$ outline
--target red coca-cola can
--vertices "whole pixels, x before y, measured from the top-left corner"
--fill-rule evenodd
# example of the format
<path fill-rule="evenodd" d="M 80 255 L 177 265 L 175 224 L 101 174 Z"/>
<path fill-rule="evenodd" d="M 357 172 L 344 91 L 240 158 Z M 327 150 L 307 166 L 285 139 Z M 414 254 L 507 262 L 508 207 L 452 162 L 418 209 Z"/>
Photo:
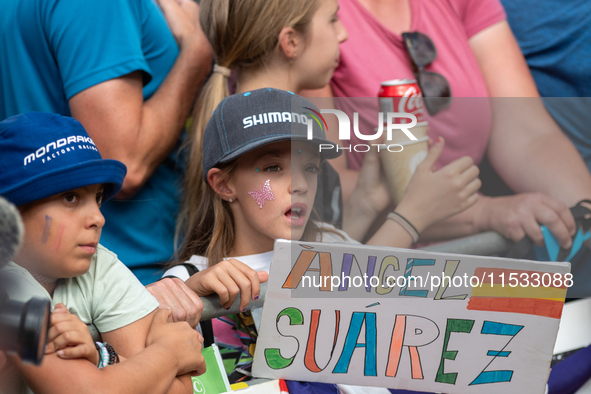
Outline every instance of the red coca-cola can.
<path fill-rule="evenodd" d="M 410 113 L 415 115 L 419 123 L 425 121 L 424 115 L 422 93 L 415 79 L 396 79 L 382 82 L 378 96 L 381 112 L 386 113 L 391 112 Z M 396 118 L 393 123 L 410 123 L 410 120 L 406 118 Z"/>

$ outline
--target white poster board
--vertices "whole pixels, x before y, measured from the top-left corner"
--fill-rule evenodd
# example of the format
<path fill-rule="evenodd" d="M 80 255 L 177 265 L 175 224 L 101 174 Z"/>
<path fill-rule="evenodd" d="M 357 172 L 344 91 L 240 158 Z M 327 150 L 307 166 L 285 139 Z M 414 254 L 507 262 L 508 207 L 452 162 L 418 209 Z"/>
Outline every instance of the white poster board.
<path fill-rule="evenodd" d="M 337 383 L 450 393 L 543 393 L 550 370 L 550 363 L 567 287 L 571 286 L 570 263 L 552 263 L 436 253 L 405 249 L 372 247 L 344 244 L 307 243 L 278 240 L 276 244 L 252 372 L 258 377 Z"/>

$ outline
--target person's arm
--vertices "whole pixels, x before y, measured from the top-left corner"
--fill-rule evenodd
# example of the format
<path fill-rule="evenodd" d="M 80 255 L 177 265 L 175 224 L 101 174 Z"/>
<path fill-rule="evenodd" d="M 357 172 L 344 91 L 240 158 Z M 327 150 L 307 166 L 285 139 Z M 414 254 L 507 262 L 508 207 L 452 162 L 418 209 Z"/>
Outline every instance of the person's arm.
<path fill-rule="evenodd" d="M 199 25 L 198 6 L 193 0 L 158 0 L 180 49 L 179 55 L 166 78 L 151 98 L 144 102 L 142 94 L 142 75 L 140 71 L 100 83 L 82 91 L 70 98 L 69 104 L 72 115 L 82 123 L 99 149 L 103 157 L 122 161 L 127 167 L 128 172 L 118 198 L 131 198 L 140 188 L 175 146 L 192 107 L 197 93 L 209 73 L 211 64 L 211 49 Z"/>
<path fill-rule="evenodd" d="M 236 298 L 240 295 L 240 310 L 245 311 L 250 301 L 256 301 L 260 295 L 260 283 L 265 283 L 268 279 L 268 273 L 264 271 L 256 271 L 245 264 L 235 259 L 228 259 L 213 265 L 190 276 L 184 283 L 199 296 L 206 296 L 212 294 L 218 294 L 222 307 L 229 309 L 233 304 Z"/>
<path fill-rule="evenodd" d="M 560 130 L 544 107 L 530 72 L 507 22 L 503 21 L 489 27 L 474 35 L 469 42 L 481 68 L 491 99 L 493 114 L 493 124 L 487 151 L 492 166 L 509 186 L 518 193 L 528 193 L 499 198 L 482 198 L 470 209 L 430 228 L 424 234 L 427 239 L 456 237 L 493 229 L 516 242 L 526 235 L 539 245 L 543 244 L 543 237 L 539 225 L 547 225 L 563 247 L 569 248 L 572 242 L 570 237 L 575 231 L 574 220 L 567 208 L 582 199 L 591 197 L 591 176 L 574 146 Z"/>
<path fill-rule="evenodd" d="M 102 335 L 103 340 L 110 344 L 123 359 L 127 359 L 139 353 L 146 348 L 146 341 L 156 312 L 154 312 L 145 318 L 141 319 L 134 323 L 116 330 L 104 333 Z M 184 374 L 175 378 L 170 385 L 166 392 L 168 394 L 184 393 L 187 392 L 187 387 L 191 388 L 191 380 L 189 374 Z M 171 314 L 174 314 L 174 310 L 170 310 L 169 319 Z M 174 321 L 186 321 L 186 319 L 180 319 Z M 198 315 L 201 316 L 202 305 Z M 196 325 L 192 326 L 190 322 L 189 324 L 193 329 Z M 191 351 L 188 349 L 185 351 Z"/>
<path fill-rule="evenodd" d="M 395 211 L 407 218 L 421 232 L 432 224 L 464 210 L 474 204 L 477 200 L 476 192 L 481 184 L 478 178 L 479 171 L 470 158 L 466 157 L 460 158 L 435 172 L 434 163 L 442 152 L 444 141 L 440 140 L 433 146 L 424 162 L 419 165 L 404 197 Z M 330 161 L 335 169 L 340 168 L 339 173 L 341 183 L 346 182 L 350 188 L 348 198 L 344 201 L 343 218 L 343 230 L 354 239 L 360 241 L 364 239 L 368 230 L 374 221 L 391 203 L 390 195 L 378 154 L 374 148 L 365 154 L 360 171 L 347 169 L 345 155 Z M 396 222 L 387 220 L 366 244 L 372 245 L 408 247 L 412 244 L 412 237 Z M 329 86 L 319 90 L 304 92 L 310 97 L 323 97 L 332 93 Z M 338 125 L 335 120 L 333 128 L 329 125 L 327 135 L 332 140 L 338 143 Z M 355 182 L 351 184 L 353 178 Z"/>
<path fill-rule="evenodd" d="M 15 393 L 20 392 L 22 384 L 19 374 L 17 370 L 7 357 L 8 357 L 4 351 L 0 351 L 0 393 Z"/>
<path fill-rule="evenodd" d="M 190 379 L 186 376 L 183 383 L 174 376 L 190 372 L 203 373 L 205 368 L 200 345 L 202 338 L 199 333 L 184 323 L 165 323 L 171 311 L 161 310 L 123 328 L 103 334 L 103 338 L 125 357 L 130 357 L 119 363 L 100 369 L 85 359 L 66 360 L 58 358 L 55 353 L 47 355 L 40 367 L 21 363 L 15 356 L 9 360 L 14 364 L 33 391 L 39 394 L 62 394 L 86 392 L 111 394 L 116 393 L 192 393 Z"/>
<path fill-rule="evenodd" d="M 75 315 L 68 311 L 64 304 L 57 304 L 51 316 L 51 327 L 48 334 L 48 343 L 46 347 L 45 355 L 56 353 L 60 359 L 85 359 L 98 367 L 100 356 L 91 337 L 87 326 Z M 121 363 L 129 357 L 140 352 L 145 346 L 145 341 L 149 327 L 149 319 L 143 319 L 134 324 L 103 334 L 103 341 L 108 339 L 107 343 L 114 344 Z M 166 393 L 182 393 L 186 391 L 186 387 L 190 387 L 190 375 L 184 375 L 176 378 Z"/>
<path fill-rule="evenodd" d="M 432 224 L 463 211 L 473 205 L 478 199 L 477 191 L 480 187 L 481 183 L 478 177 L 479 171 L 470 157 L 462 157 L 435 171 L 435 163 L 443 150 L 444 141 L 441 137 L 431 149 L 424 160 L 418 165 L 401 202 L 396 207 L 394 211 L 410 222 L 417 232 L 421 233 Z M 366 244 L 371 245 L 405 247 L 409 247 L 412 242 L 410 235 L 399 223 L 392 220 L 387 220 Z M 356 222 L 360 226 L 364 221 L 360 217 Z M 360 182 L 368 177 L 362 174 Z M 368 152 L 366 157 L 372 153 Z"/>
<path fill-rule="evenodd" d="M 470 44 L 482 70 L 493 105 L 493 126 L 487 151 L 492 165 L 510 187 L 517 192 L 542 192 L 559 199 L 570 206 L 583 199 L 591 197 L 591 176 L 588 170 L 575 147 L 563 133 L 546 110 L 541 100 L 534 81 L 506 20 L 484 30 L 470 39 Z M 516 172 L 516 168 L 524 169 Z"/>
<path fill-rule="evenodd" d="M 171 317 L 173 322 L 184 321 L 188 322 L 191 327 L 196 327 L 200 320 L 203 309 L 203 304 L 198 295 L 191 289 L 180 279 L 175 278 L 164 278 L 145 287 L 156 299 L 159 302 L 160 308 L 168 308 L 172 309 L 172 315 Z"/>

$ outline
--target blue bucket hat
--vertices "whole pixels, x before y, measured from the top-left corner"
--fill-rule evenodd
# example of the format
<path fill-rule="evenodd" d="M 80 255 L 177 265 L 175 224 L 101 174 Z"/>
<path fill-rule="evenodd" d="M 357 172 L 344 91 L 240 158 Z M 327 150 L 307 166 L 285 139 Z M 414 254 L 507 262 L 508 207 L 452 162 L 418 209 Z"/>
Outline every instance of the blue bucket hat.
<path fill-rule="evenodd" d="M 205 129 L 203 139 L 203 178 L 207 181 L 207 175 L 210 169 L 222 163 L 226 163 L 236 159 L 244 154 L 267 144 L 282 141 L 306 141 L 316 145 L 324 144 L 333 147 L 321 155 L 328 160 L 337 157 L 343 152 L 333 148 L 336 144 L 326 139 L 325 134 L 326 124 L 318 109 L 312 102 L 291 92 L 269 88 L 265 88 L 238 94 L 227 97 L 220 102 L 214 111 Z M 312 138 L 308 139 L 308 121 L 312 126 Z"/>
<path fill-rule="evenodd" d="M 0 194 L 17 206 L 42 199 L 59 193 L 94 184 L 105 184 L 104 199 L 110 199 L 120 191 L 126 172 L 126 166 L 119 161 L 103 159 L 94 143 L 80 123 L 74 119 L 55 114 L 32 112 L 9 117 L 0 123 Z"/>

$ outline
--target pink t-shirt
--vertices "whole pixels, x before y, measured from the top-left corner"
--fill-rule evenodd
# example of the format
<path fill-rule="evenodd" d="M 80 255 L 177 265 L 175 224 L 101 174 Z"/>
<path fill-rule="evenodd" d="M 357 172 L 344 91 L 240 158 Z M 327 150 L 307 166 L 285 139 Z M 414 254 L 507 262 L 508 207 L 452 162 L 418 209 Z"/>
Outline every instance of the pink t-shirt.
<path fill-rule="evenodd" d="M 437 166 L 444 165 L 461 156 L 469 155 L 479 164 L 485 152 L 491 124 L 491 112 L 486 85 L 476 59 L 467 40 L 480 31 L 507 18 L 499 0 L 409 0 L 411 9 L 411 31 L 423 32 L 432 39 L 437 50 L 437 59 L 425 69 L 438 72 L 448 79 L 454 99 L 450 107 L 431 117 L 424 111 L 430 127 L 429 136 L 435 141 L 440 135 L 446 139 L 446 146 Z M 331 82 L 335 97 L 375 97 L 375 100 L 367 99 L 360 105 L 347 100 L 335 101 L 337 108 L 347 112 L 353 122 L 352 112 L 359 112 L 359 130 L 364 134 L 371 134 L 378 123 L 377 113 L 380 109 L 377 97 L 381 82 L 393 79 L 415 79 L 410 59 L 400 36 L 387 29 L 363 6 L 356 0 L 339 0 L 339 17 L 349 33 L 349 39 L 340 46 L 341 60 Z M 359 169 L 364 153 L 353 152 L 348 154 L 349 168 Z M 352 132 L 351 144 L 367 143 L 356 138 Z"/>

